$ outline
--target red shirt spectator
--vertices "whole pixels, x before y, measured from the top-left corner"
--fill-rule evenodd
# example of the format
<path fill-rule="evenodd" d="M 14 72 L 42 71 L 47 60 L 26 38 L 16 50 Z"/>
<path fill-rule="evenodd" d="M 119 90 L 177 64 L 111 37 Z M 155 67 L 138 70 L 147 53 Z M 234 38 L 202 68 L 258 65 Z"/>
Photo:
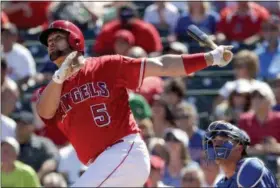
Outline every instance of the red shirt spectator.
<path fill-rule="evenodd" d="M 280 140 L 280 130 L 279 126 L 280 118 L 280 113 L 271 111 L 268 113 L 268 117 L 265 122 L 261 123 L 257 120 L 255 113 L 251 112 L 245 113 L 241 115 L 239 122 L 239 128 L 243 129 L 247 132 L 251 139 L 251 144 L 254 145 L 263 142 L 264 138 L 270 136 L 274 137 L 277 141 L 279 144 Z"/>
<path fill-rule="evenodd" d="M 123 55 L 127 56 L 130 49 L 134 46 L 135 40 L 135 38 L 131 32 L 127 30 L 118 30 L 120 31 L 116 32 L 115 37 L 114 50 L 116 54 Z"/>
<path fill-rule="evenodd" d="M 153 101 L 154 96 L 158 94 L 159 95 L 163 92 L 164 82 L 160 77 L 156 77 L 154 76 L 152 77 L 148 77 L 143 80 L 143 83 L 138 92 L 140 94 L 145 97 L 145 98 L 148 102 L 150 105 L 154 102 Z"/>
<path fill-rule="evenodd" d="M 43 1 L 39 2 L 35 1 L 22 2 L 18 1 L 12 1 L 10 2 L 5 2 L 6 4 L 4 7 L 3 11 L 8 15 L 10 21 L 16 25 L 19 29 L 26 29 L 39 26 L 47 23 L 48 22 L 47 13 L 50 2 L 48 1 Z"/>
<path fill-rule="evenodd" d="M 160 37 L 158 32 L 155 28 L 154 26 L 139 19 L 135 18 L 130 22 L 130 31 L 135 37 L 135 45 L 138 46 L 142 47 L 145 51 L 149 53 L 162 50 L 162 46 Z M 114 53 L 114 45 L 115 41 L 114 37 L 116 32 L 119 30 L 124 29 L 122 25 L 120 20 L 113 20 L 112 22 L 106 23 L 97 38 L 93 47 L 93 52 L 99 54 L 99 55 L 110 54 Z"/>
<path fill-rule="evenodd" d="M 263 21 L 267 20 L 269 17 L 269 12 L 263 7 L 255 3 L 251 2 L 238 2 L 236 6 L 232 6 L 222 9 L 221 13 L 221 19 L 217 27 L 218 31 L 224 34 L 228 40 L 233 41 L 242 41 L 247 38 L 259 33 L 260 33 L 261 29 L 261 25 Z"/>

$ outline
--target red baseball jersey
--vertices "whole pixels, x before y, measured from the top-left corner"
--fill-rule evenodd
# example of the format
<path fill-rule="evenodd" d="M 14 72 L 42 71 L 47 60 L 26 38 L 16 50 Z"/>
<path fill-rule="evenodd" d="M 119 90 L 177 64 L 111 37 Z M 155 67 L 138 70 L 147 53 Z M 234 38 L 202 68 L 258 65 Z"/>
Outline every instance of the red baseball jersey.
<path fill-rule="evenodd" d="M 60 100 L 60 104 L 55 116 L 51 120 L 42 119 L 47 124 L 51 124 L 55 123 L 66 136 L 75 149 L 80 160 L 85 164 L 93 160 L 108 147 L 127 135 L 140 132 L 129 107 L 128 96 L 128 89 L 135 90 L 141 86 L 145 69 L 145 59 L 134 59 L 118 55 L 112 55 L 86 59 L 85 66 L 76 73 L 66 80 L 63 84 L 62 92 Z"/>

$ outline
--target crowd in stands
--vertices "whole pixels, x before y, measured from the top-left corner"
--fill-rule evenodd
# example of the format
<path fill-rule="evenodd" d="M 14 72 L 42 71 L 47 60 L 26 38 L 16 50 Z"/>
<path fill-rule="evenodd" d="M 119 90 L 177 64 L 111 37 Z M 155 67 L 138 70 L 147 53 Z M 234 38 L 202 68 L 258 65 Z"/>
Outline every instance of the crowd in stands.
<path fill-rule="evenodd" d="M 74 183 L 83 173 L 88 168 L 80 162 L 73 147 L 55 125 L 46 127 L 36 112 L 37 90 L 48 83 L 57 67 L 49 59 L 47 51 L 37 40 L 41 31 L 47 28 L 51 21 L 60 19 L 69 20 L 81 28 L 86 39 L 86 56 L 98 56 L 110 54 L 119 54 L 135 58 L 152 57 L 164 54 L 188 54 L 204 52 L 211 50 L 199 44 L 187 35 L 186 28 L 193 23 L 208 34 L 218 44 L 233 44 L 234 57 L 230 65 L 223 68 L 210 67 L 187 77 L 170 78 L 164 77 L 148 77 L 144 79 L 142 87 L 137 91 L 129 91 L 129 102 L 151 155 L 151 174 L 144 187 L 212 187 L 224 174 L 215 163 L 208 162 L 202 149 L 204 131 L 212 120 L 225 120 L 245 130 L 251 138 L 251 144 L 247 154 L 263 159 L 268 168 L 274 173 L 280 183 L 280 3 L 276 1 L 259 2 L 249 1 L 174 2 L 168 1 L 87 2 L 79 1 L 7 1 L 1 3 L 1 170 L 1 187 L 65 187 Z"/>

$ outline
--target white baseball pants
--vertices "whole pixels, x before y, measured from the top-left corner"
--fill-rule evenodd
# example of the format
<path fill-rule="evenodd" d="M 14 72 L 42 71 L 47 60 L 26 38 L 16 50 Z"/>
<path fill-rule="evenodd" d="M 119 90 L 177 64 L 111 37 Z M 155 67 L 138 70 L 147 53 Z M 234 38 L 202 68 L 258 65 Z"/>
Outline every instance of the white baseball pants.
<path fill-rule="evenodd" d="M 150 173 L 150 160 L 149 153 L 147 149 L 146 145 L 139 134 L 132 134 L 123 138 L 124 142 L 118 143 L 107 149 L 97 157 L 93 163 L 89 165 L 88 169 L 84 173 L 75 183 L 72 187 L 143 187 Z"/>

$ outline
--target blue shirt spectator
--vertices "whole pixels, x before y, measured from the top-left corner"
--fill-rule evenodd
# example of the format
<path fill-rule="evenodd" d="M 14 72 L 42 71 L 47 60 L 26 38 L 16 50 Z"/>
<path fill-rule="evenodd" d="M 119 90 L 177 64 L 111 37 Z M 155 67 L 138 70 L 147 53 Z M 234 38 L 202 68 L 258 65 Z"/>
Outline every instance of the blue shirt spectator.
<path fill-rule="evenodd" d="M 187 29 L 189 25 L 193 24 L 197 26 L 206 33 L 209 34 L 214 34 L 216 31 L 216 25 L 219 20 L 219 14 L 215 13 L 217 12 L 210 11 L 205 13 L 205 18 L 199 22 L 195 21 L 190 13 L 184 13 L 179 19 L 177 23 L 177 25 L 175 29 L 175 33 L 179 41 L 186 42 L 190 45 L 190 53 L 193 53 L 200 50 L 201 52 L 201 48 L 197 49 L 195 49 L 199 47 L 198 43 L 191 38 L 187 33 Z"/>
<path fill-rule="evenodd" d="M 181 187 L 181 174 L 179 174 L 176 176 L 175 177 L 170 174 L 167 167 L 164 169 L 164 173 L 162 178 L 162 182 L 166 185 L 176 187 Z M 199 167 L 199 164 L 198 163 L 194 161 L 190 161 L 185 167 L 191 168 L 195 167 Z"/>
<path fill-rule="evenodd" d="M 262 78 L 268 79 L 272 79 L 275 78 L 278 73 L 280 73 L 280 37 L 278 40 L 278 47 L 273 51 L 269 50 L 269 47 L 268 42 L 264 42 L 260 47 L 256 49 L 256 53 L 258 54 L 259 58 L 260 65 L 260 69 L 259 76 Z"/>
<path fill-rule="evenodd" d="M 194 131 L 194 132 L 190 139 L 189 140 L 189 149 L 190 155 L 192 159 L 193 160 L 199 163 L 200 163 L 201 157 L 201 155 L 203 151 L 203 137 L 205 133 L 205 131 L 198 128 Z"/>

